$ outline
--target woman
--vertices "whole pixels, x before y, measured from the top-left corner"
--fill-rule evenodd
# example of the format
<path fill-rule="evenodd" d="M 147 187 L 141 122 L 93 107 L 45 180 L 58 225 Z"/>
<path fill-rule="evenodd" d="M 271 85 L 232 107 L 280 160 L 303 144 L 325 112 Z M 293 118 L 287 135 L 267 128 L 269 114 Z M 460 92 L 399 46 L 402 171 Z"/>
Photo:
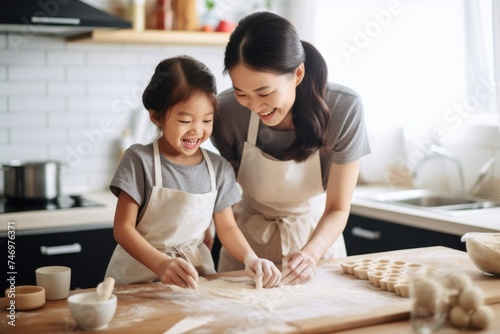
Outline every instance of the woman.
<path fill-rule="evenodd" d="M 234 211 L 239 226 L 257 255 L 282 265 L 282 284 L 305 283 L 313 277 L 318 259 L 347 256 L 342 235 L 349 213 L 351 200 L 359 172 L 359 159 L 370 152 L 363 119 L 363 110 L 360 98 L 352 89 L 327 82 L 327 66 L 322 56 L 311 44 L 301 41 L 293 25 L 284 18 L 270 12 L 258 12 L 243 18 L 231 35 L 225 51 L 224 72 L 229 74 L 233 87 L 218 96 L 219 107 L 211 137 L 214 145 L 233 166 L 242 189 L 242 201 L 235 206 Z M 243 269 L 240 264 L 222 247 L 219 259 L 219 271 Z"/>

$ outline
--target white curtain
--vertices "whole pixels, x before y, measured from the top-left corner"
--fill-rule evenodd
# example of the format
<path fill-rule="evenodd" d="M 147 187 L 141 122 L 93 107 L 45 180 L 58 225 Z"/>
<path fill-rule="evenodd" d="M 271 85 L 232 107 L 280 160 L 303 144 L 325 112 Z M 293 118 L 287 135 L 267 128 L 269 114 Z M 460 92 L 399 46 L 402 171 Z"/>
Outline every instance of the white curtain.
<path fill-rule="evenodd" d="M 315 16 L 308 16 L 310 29 L 315 34 L 310 41 L 317 46 L 327 60 L 329 67 L 329 76 L 332 81 L 352 87 L 360 93 L 364 100 L 367 121 L 370 128 L 392 128 L 411 124 L 411 128 L 425 128 L 442 120 L 443 114 L 466 95 L 464 63 L 465 56 L 464 36 L 463 3 L 455 0 L 403 0 L 394 2 L 383 0 L 314 0 Z"/>
<path fill-rule="evenodd" d="M 493 38 L 493 50 L 494 72 L 494 81 L 496 89 L 496 107 L 499 117 L 499 131 L 500 129 L 500 0 L 493 0 L 492 6 Z"/>
<path fill-rule="evenodd" d="M 495 32 L 495 29 L 500 29 L 499 20 L 500 16 L 498 12 L 500 8 L 498 0 L 465 0 L 464 4 L 465 8 L 466 63 L 466 71 L 468 94 L 471 100 L 478 101 L 476 111 L 488 114 L 497 115 L 497 91 L 495 88 L 495 82 L 499 82 L 498 78 L 500 65 L 500 51 L 500 30 Z M 495 46 L 497 55 L 495 60 Z M 493 6 L 497 7 L 496 12 Z M 497 34 L 496 38 L 493 36 Z"/>

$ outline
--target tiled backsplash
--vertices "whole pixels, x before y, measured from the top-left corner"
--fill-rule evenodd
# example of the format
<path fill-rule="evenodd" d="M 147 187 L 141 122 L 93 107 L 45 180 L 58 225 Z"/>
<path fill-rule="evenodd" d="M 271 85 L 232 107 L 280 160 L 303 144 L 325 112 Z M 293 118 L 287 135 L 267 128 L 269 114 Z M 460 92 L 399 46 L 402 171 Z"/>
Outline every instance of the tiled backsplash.
<path fill-rule="evenodd" d="M 144 141 L 152 137 L 152 128 L 139 127 L 147 114 L 142 105 L 141 95 L 159 61 L 165 58 L 182 54 L 188 54 L 204 62 L 213 72 L 217 79 L 219 91 L 230 86 L 229 78 L 222 75 L 223 46 L 157 46 L 68 44 L 63 38 L 33 37 L 26 43 L 15 47 L 8 34 L 0 34 L 0 163 L 7 163 L 12 160 L 58 160 L 65 163 L 62 176 L 63 192 L 75 192 L 104 189 L 109 183 L 119 158 L 120 140 L 126 128 L 150 132 L 138 134 L 138 141 Z"/>

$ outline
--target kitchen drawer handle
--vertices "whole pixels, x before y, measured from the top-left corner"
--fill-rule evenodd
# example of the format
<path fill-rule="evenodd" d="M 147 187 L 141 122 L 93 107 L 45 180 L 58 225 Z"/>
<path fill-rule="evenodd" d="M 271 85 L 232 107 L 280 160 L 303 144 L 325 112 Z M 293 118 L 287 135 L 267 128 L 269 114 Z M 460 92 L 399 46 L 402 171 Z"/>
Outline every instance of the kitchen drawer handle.
<path fill-rule="evenodd" d="M 381 236 L 381 232 L 379 231 L 374 231 L 366 229 L 359 227 L 354 227 L 351 231 L 352 235 L 362 238 L 370 240 L 379 240 Z"/>
<path fill-rule="evenodd" d="M 73 243 L 73 244 L 57 246 L 42 246 L 40 247 L 40 251 L 43 256 L 48 256 L 66 254 L 77 253 L 81 252 L 81 245 L 78 243 Z"/>

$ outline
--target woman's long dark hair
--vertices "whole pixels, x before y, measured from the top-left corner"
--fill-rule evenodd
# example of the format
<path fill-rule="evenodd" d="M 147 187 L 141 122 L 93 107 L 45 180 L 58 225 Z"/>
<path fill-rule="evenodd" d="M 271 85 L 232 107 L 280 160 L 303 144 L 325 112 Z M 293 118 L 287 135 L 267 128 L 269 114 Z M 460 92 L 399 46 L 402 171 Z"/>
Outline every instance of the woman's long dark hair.
<path fill-rule="evenodd" d="M 307 42 L 301 41 L 295 28 L 289 21 L 278 15 L 268 12 L 257 12 L 247 16 L 240 21 L 231 35 L 225 50 L 224 65 L 224 74 L 240 63 L 254 70 L 279 74 L 293 74 L 300 64 L 304 62 L 305 70 L 305 75 L 302 81 L 296 88 L 296 98 L 292 108 L 292 118 L 296 133 L 296 140 L 286 149 L 285 158 L 300 162 L 306 160 L 318 150 L 323 150 L 327 148 L 326 135 L 330 117 L 330 112 L 324 100 L 327 82 L 327 66 L 325 60 L 315 47 Z"/>
<path fill-rule="evenodd" d="M 142 98 L 144 107 L 148 110 L 154 110 L 154 118 L 159 121 L 163 120 L 172 107 L 179 103 L 187 101 L 194 93 L 202 93 L 207 95 L 212 102 L 215 110 L 216 106 L 216 97 L 217 91 L 216 80 L 208 67 L 199 61 L 189 56 L 180 56 L 162 60 L 157 66 L 150 82 L 143 93 Z"/>

